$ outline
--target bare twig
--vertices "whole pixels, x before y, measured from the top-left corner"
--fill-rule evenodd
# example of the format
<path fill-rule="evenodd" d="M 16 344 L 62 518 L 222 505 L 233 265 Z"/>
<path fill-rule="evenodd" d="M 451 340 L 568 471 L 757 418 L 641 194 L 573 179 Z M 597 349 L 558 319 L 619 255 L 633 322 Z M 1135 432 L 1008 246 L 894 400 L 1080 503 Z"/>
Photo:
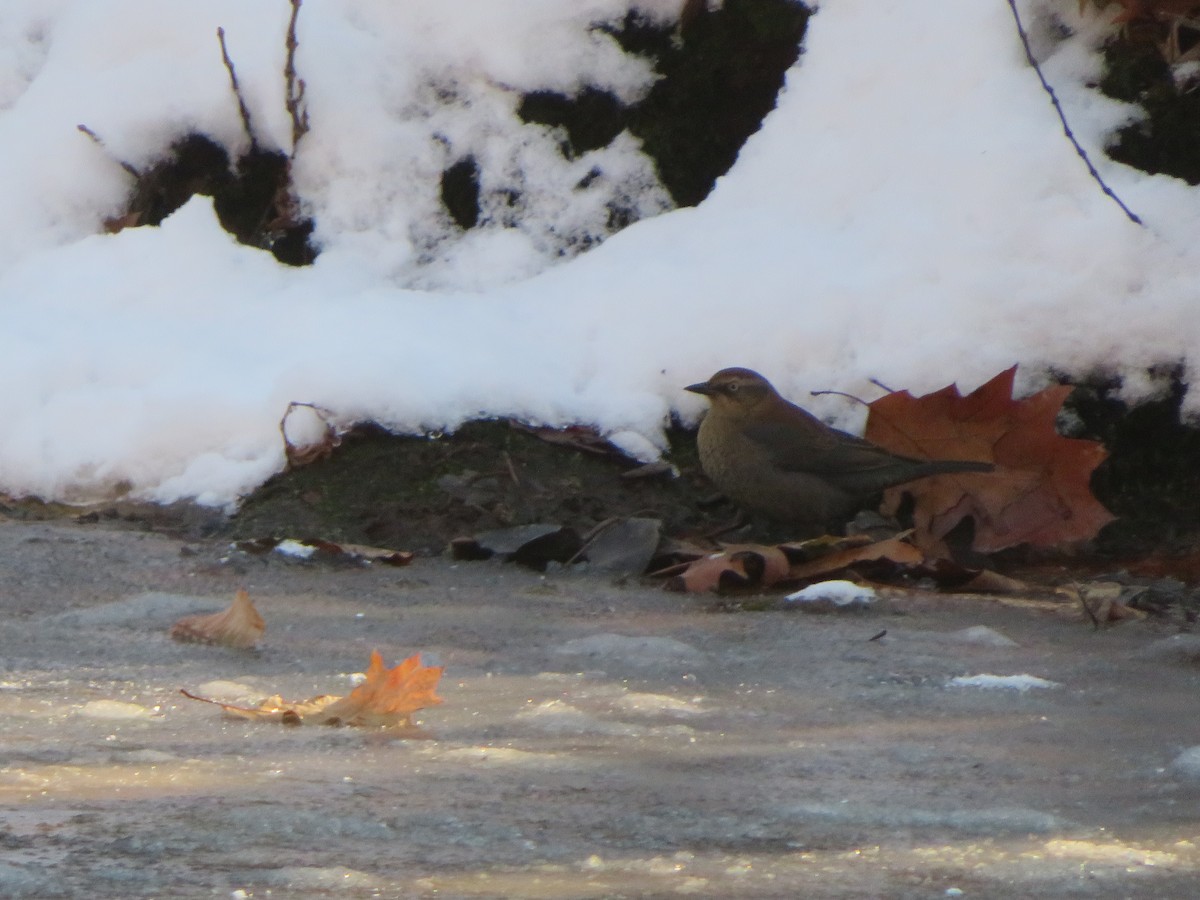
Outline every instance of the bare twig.
<path fill-rule="evenodd" d="M 1065 135 L 1072 144 L 1093 178 L 1100 186 L 1103 192 L 1112 199 L 1132 222 L 1139 225 L 1144 225 L 1141 219 L 1129 209 L 1105 182 L 1090 160 L 1089 156 L 1073 134 L 1057 95 L 1045 77 L 1032 52 L 1027 34 L 1022 24 L 1015 0 L 1008 0 L 1019 36 L 1028 61 L 1035 71 L 1043 88 L 1049 96 L 1062 124 Z"/>
<path fill-rule="evenodd" d="M 818 396 L 827 395 L 843 397 L 865 406 L 869 406 L 870 403 L 852 394 L 840 391 L 830 390 L 821 390 L 817 391 L 810 391 L 810 396 Z"/>
<path fill-rule="evenodd" d="M 259 148 L 256 140 L 249 110 L 242 94 L 234 66 L 228 53 L 225 38 L 225 33 L 223 27 L 218 27 L 217 32 L 224 64 L 229 74 L 232 88 L 238 103 L 240 115 L 247 135 L 250 141 L 252 153 L 257 153 Z"/>
<path fill-rule="evenodd" d="M 296 24 L 302 0 L 290 0 L 292 9 L 287 32 L 286 47 L 287 51 L 284 71 L 286 91 L 285 103 L 292 120 L 293 156 L 300 138 L 309 131 L 309 121 L 307 107 L 304 101 L 306 82 L 298 78 L 295 66 L 295 52 L 298 46 L 296 35 Z"/>
<path fill-rule="evenodd" d="M 106 151 L 121 167 L 135 178 L 141 178 L 141 174 L 139 170 L 131 164 L 123 160 L 115 158 L 108 149 L 102 138 L 94 131 L 86 125 L 79 124 L 76 129 L 85 135 L 89 138 L 98 146 Z"/>

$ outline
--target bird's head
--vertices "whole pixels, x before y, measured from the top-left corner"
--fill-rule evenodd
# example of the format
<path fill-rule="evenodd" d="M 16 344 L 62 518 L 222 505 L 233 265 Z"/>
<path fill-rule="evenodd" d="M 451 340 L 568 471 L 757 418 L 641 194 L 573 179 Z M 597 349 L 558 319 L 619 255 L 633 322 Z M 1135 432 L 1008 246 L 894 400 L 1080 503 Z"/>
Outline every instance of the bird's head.
<path fill-rule="evenodd" d="M 753 370 L 742 368 L 726 368 L 711 376 L 708 381 L 687 386 L 685 390 L 708 397 L 714 410 L 726 415 L 742 417 L 752 413 L 765 403 L 769 404 L 780 398 L 768 380 Z"/>

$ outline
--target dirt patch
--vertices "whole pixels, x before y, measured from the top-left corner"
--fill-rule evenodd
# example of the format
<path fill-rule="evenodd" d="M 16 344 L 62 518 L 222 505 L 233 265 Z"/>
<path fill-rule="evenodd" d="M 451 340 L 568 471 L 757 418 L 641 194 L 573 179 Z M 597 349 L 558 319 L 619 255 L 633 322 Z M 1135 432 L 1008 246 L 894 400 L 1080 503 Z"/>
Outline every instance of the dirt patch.
<path fill-rule="evenodd" d="M 731 523 L 737 516 L 731 504 L 713 501 L 713 490 L 699 472 L 692 433 L 673 431 L 671 458 L 676 469 L 638 477 L 638 463 L 624 456 L 583 451 L 548 442 L 504 421 L 471 422 L 452 435 L 433 438 L 396 436 L 371 427 L 351 434 L 330 458 L 275 476 L 252 495 L 228 525 L 231 537 L 308 536 L 410 550 L 429 554 L 440 553 L 453 538 L 515 525 L 542 523 L 566 525 L 583 534 L 609 518 L 634 516 L 660 519 L 666 533 L 677 535 L 700 533 Z"/>

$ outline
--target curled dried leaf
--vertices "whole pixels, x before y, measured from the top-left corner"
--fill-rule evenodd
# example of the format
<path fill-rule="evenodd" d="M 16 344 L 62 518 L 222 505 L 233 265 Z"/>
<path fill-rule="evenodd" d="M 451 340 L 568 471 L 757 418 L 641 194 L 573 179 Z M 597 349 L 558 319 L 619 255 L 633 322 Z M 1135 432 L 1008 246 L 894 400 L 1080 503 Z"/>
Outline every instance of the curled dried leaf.
<path fill-rule="evenodd" d="M 335 448 L 340 445 L 342 436 L 334 424 L 334 412 L 316 404 L 306 402 L 292 401 L 288 406 L 279 425 L 284 444 L 286 462 L 289 469 L 297 468 L 331 456 Z M 289 435 L 288 429 L 289 419 L 298 409 L 308 409 L 313 419 L 308 423 L 311 431 L 314 421 L 320 428 L 320 436 L 312 437 L 302 443 L 294 442 Z"/>
<path fill-rule="evenodd" d="M 387 670 L 378 651 L 373 651 L 365 679 L 348 696 L 321 695 L 302 701 L 290 702 L 277 695 L 271 696 L 255 707 L 244 707 L 213 700 L 180 690 L 188 698 L 221 706 L 227 715 L 237 718 L 271 721 L 286 725 L 299 725 L 307 722 L 337 726 L 344 725 L 368 727 L 409 726 L 413 712 L 442 702 L 435 692 L 443 667 L 423 667 L 418 653 Z"/>
<path fill-rule="evenodd" d="M 254 648 L 265 632 L 265 622 L 244 590 L 239 590 L 229 608 L 219 613 L 200 616 L 190 616 L 180 620 L 171 627 L 170 635 L 173 639 L 184 642 L 194 642 L 223 645 L 240 649 Z"/>

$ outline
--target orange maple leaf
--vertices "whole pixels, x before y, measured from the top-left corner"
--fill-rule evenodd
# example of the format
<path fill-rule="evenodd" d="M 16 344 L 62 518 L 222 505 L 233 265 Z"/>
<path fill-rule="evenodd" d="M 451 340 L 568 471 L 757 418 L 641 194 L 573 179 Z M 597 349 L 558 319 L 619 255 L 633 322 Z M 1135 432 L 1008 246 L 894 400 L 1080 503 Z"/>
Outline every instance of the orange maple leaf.
<path fill-rule="evenodd" d="M 1054 424 L 1062 404 L 1072 389 L 1069 385 L 1052 386 L 1019 401 L 1012 398 L 1015 365 L 964 397 L 954 385 L 916 399 L 906 391 L 893 392 L 871 403 L 865 438 L 896 452 L 913 457 L 937 459 L 973 459 L 995 462 L 995 472 L 940 475 L 885 491 L 885 512 L 895 512 L 906 493 L 913 496 L 915 537 L 919 546 L 941 550 L 944 537 L 967 516 L 974 518 L 974 548 L 987 553 L 1025 543 L 1049 547 L 1090 539 L 1114 517 L 1092 496 L 1089 485 L 1091 473 L 1108 455 L 1100 443 L 1060 436 Z"/>
<path fill-rule="evenodd" d="M 415 654 L 391 669 L 385 669 L 379 651 L 373 651 L 365 680 L 348 695 L 323 709 L 320 718 L 322 724 L 372 726 L 409 724 L 412 712 L 443 702 L 434 691 L 443 671 L 442 667 L 421 667 L 419 654 Z"/>
<path fill-rule="evenodd" d="M 288 725 L 298 725 L 310 720 L 324 725 L 381 726 L 409 726 L 412 712 L 444 702 L 435 692 L 443 667 L 421 667 L 418 653 L 390 669 L 385 669 L 379 651 L 373 651 L 365 680 L 344 697 L 322 695 L 302 701 L 290 702 L 277 695 L 268 698 L 256 707 L 244 707 L 212 700 L 181 690 L 183 695 L 193 699 L 218 705 L 231 717 L 273 721 Z"/>

